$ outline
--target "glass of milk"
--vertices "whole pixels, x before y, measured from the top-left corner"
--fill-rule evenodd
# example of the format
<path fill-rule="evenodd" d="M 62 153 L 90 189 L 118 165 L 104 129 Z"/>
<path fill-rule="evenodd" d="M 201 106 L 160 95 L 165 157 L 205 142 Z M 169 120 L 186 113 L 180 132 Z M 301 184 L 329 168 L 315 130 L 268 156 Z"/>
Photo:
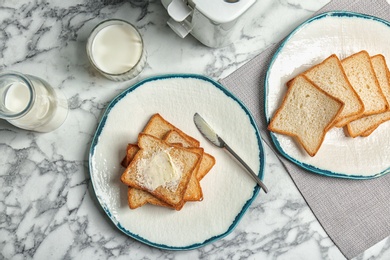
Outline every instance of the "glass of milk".
<path fill-rule="evenodd" d="M 53 88 L 45 81 L 37 77 L 16 72 L 5 72 L 0 74 L 0 118 L 7 120 L 10 123 L 20 128 L 40 132 L 49 132 L 58 128 L 66 119 L 68 111 L 68 103 L 64 95 L 60 91 Z"/>
<path fill-rule="evenodd" d="M 102 22 L 93 29 L 87 41 L 87 54 L 90 61 L 94 68 L 107 78 L 116 81 L 120 81 L 129 80 L 137 76 L 143 69 L 146 63 L 146 53 L 143 41 L 141 35 L 135 27 L 126 21 L 117 19 L 111 19 Z"/>

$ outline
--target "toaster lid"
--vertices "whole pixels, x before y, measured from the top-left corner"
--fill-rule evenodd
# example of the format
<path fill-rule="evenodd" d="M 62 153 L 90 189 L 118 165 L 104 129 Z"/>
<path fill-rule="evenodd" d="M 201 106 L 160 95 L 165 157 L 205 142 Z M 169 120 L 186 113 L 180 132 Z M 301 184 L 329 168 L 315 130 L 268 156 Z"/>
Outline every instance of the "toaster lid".
<path fill-rule="evenodd" d="M 207 0 L 192 0 L 196 9 L 211 20 L 217 23 L 225 23 L 233 21 L 239 17 L 257 1 L 255 0 L 211 0 L 213 1 Z"/>

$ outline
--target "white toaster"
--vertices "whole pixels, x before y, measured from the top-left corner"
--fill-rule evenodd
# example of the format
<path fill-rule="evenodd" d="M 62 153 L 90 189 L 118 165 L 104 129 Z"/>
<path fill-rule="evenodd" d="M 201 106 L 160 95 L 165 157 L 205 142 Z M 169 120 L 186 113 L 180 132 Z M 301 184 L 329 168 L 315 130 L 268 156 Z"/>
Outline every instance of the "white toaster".
<path fill-rule="evenodd" d="M 244 27 L 250 23 L 247 19 L 243 19 L 244 16 L 250 16 L 252 10 L 257 0 L 160 0 L 167 11 L 170 17 L 167 23 L 173 31 L 183 38 L 190 34 L 192 35 L 202 43 L 207 46 L 215 48 L 226 46 L 238 40 L 241 32 Z"/>

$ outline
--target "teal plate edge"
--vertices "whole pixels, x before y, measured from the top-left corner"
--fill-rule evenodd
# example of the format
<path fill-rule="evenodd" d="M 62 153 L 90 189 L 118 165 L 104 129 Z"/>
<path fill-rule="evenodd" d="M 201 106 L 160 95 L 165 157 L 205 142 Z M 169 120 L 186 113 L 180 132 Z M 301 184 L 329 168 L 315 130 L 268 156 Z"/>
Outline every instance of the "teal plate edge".
<path fill-rule="evenodd" d="M 280 52 L 289 41 L 292 36 L 293 36 L 307 25 L 313 22 L 329 17 L 345 17 L 349 18 L 354 17 L 376 21 L 382 23 L 386 25 L 390 28 L 390 22 L 380 18 L 373 16 L 354 12 L 344 11 L 330 11 L 315 16 L 307 20 L 294 29 L 284 40 L 279 46 L 273 56 L 271 60 L 265 77 L 264 86 L 265 89 L 264 94 L 265 115 L 267 124 L 269 124 L 270 120 L 270 116 L 268 112 L 267 105 L 268 87 L 268 80 L 271 68 L 278 56 Z M 295 164 L 311 172 L 330 177 L 361 180 L 377 178 L 386 174 L 390 173 L 390 167 L 379 173 L 372 175 L 368 176 L 358 175 L 351 175 L 340 173 L 318 168 L 312 165 L 304 163 L 291 157 L 291 156 L 284 151 L 279 142 L 276 135 L 274 133 L 270 132 L 271 139 L 273 140 L 275 146 L 280 153 L 286 158 Z"/>
<path fill-rule="evenodd" d="M 236 217 L 233 222 L 225 232 L 219 235 L 211 237 L 203 242 L 202 243 L 198 243 L 183 247 L 177 247 L 155 243 L 135 234 L 123 227 L 119 221 L 111 214 L 110 210 L 99 196 L 96 195 L 96 192 L 93 179 L 94 179 L 92 163 L 92 160 L 99 137 L 105 125 L 108 116 L 111 110 L 116 104 L 119 101 L 129 93 L 140 87 L 144 84 L 148 82 L 165 79 L 174 78 L 193 78 L 206 81 L 212 84 L 223 92 L 227 96 L 237 102 L 248 116 L 251 124 L 254 127 L 260 152 L 259 155 L 260 167 L 258 175 L 262 181 L 264 177 L 265 158 L 262 140 L 260 136 L 258 128 L 252 115 L 248 108 L 234 95 L 221 84 L 205 76 L 194 74 L 167 74 L 165 75 L 155 76 L 147 78 L 131 86 L 115 97 L 108 105 L 98 125 L 90 147 L 89 158 L 89 169 L 93 188 L 96 196 L 100 204 L 104 211 L 118 229 L 130 237 L 140 242 L 153 247 L 166 250 L 180 251 L 196 249 L 207 245 L 225 237 L 233 231 L 249 207 L 258 195 L 260 189 L 258 185 L 255 186 L 252 197 L 246 202 L 240 212 Z"/>

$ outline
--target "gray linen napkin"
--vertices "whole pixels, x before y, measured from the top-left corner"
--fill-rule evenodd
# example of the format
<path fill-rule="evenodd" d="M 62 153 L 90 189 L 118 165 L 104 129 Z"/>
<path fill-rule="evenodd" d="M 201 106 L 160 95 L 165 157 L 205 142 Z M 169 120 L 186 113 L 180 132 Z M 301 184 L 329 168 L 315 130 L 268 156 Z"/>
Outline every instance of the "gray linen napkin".
<path fill-rule="evenodd" d="M 311 173 L 299 167 L 287 160 L 278 153 L 276 153 L 314 214 L 329 236 L 344 255 L 349 259 L 356 256 L 383 239 L 390 235 L 390 174 L 372 180 L 351 180 L 327 177 Z M 268 131 L 264 111 L 264 77 L 270 61 L 279 44 L 275 44 L 225 78 L 220 80 L 222 84 L 233 92 L 248 107 L 258 124 L 262 137 L 267 144 L 273 147 Z M 352 11 L 376 16 L 386 20 L 390 20 L 390 5 L 384 0 L 373 1 L 355 0 L 334 0 L 325 6 L 315 14 L 337 10 Z"/>

